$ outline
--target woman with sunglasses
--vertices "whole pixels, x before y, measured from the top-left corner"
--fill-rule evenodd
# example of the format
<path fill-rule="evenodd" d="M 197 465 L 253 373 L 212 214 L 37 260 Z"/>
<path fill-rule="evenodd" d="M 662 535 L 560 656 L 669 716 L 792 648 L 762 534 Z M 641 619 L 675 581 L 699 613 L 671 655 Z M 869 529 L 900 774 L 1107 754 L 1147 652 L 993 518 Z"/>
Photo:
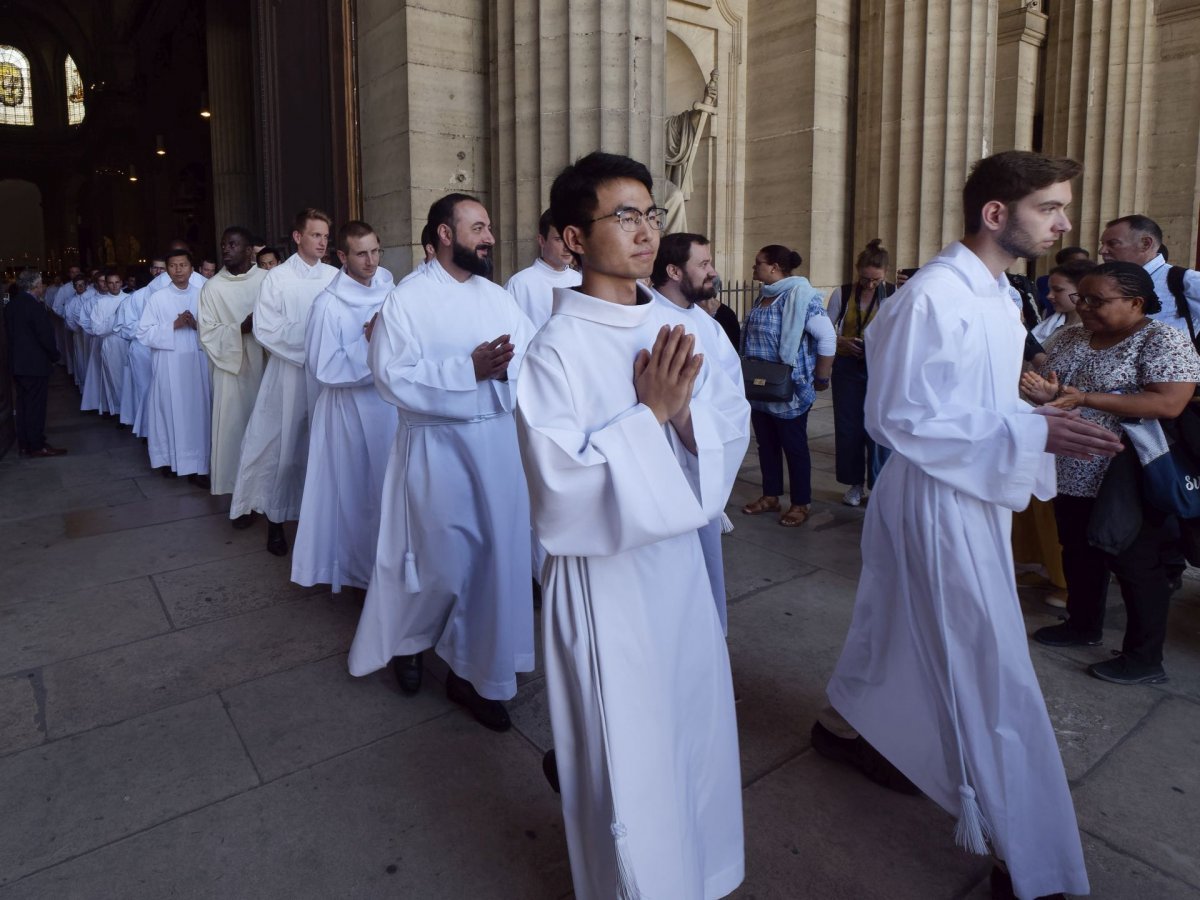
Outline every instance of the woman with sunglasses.
<path fill-rule="evenodd" d="M 1185 333 L 1147 317 L 1162 308 L 1147 272 L 1134 263 L 1112 262 L 1099 265 L 1083 277 L 1073 298 L 1082 325 L 1063 331 L 1049 350 L 1043 376 L 1030 371 L 1021 377 L 1021 390 L 1028 399 L 1067 411 L 1078 410 L 1082 416 L 1121 435 L 1121 419 L 1173 419 L 1184 411 L 1200 378 L 1200 360 Z M 1108 458 L 1074 459 L 1059 456 L 1056 461 L 1059 492 L 1054 504 L 1068 590 L 1068 621 L 1036 630 L 1032 639 L 1048 646 L 1097 646 L 1101 643 L 1109 572 L 1117 576 L 1127 612 L 1127 623 L 1121 655 L 1087 667 L 1092 676 L 1118 684 L 1160 683 L 1167 680 L 1162 664 L 1170 588 L 1159 550 L 1168 537 L 1166 514 L 1143 503 L 1141 530 L 1130 546 L 1116 555 L 1106 553 L 1088 544 L 1088 524 L 1109 463 Z"/>
<path fill-rule="evenodd" d="M 783 466 L 781 456 L 787 459 L 791 506 L 778 519 L 782 527 L 798 527 L 808 519 L 811 497 L 811 461 L 807 439 L 807 416 L 818 391 L 828 390 L 837 338 L 824 308 L 823 297 L 804 277 L 791 274 L 803 263 L 800 254 L 780 244 L 763 247 L 756 256 L 752 277 L 762 283 L 760 297 L 748 315 L 743 332 L 743 356 L 792 366 L 793 396 L 783 401 L 751 401 L 751 417 L 763 480 L 763 496 L 741 509 L 746 516 L 780 511 L 779 497 L 783 489 Z"/>

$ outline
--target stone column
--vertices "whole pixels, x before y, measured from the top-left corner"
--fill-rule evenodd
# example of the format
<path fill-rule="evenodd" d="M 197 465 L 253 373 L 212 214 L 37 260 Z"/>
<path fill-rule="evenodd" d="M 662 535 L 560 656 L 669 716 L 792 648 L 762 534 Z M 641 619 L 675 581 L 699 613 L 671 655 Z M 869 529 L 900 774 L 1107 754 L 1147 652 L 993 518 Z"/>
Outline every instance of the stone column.
<path fill-rule="evenodd" d="M 229 0 L 207 0 L 205 13 L 208 69 L 208 94 L 212 116 L 209 120 L 212 168 L 214 222 L 217 233 L 212 237 L 214 246 L 219 244 L 220 232 L 230 225 L 241 225 L 254 231 L 265 227 L 258 212 L 261 206 L 256 164 L 256 147 L 253 120 L 254 77 L 246 4 Z"/>
<path fill-rule="evenodd" d="M 536 253 L 536 228 L 539 215 L 548 203 L 550 183 L 566 163 L 595 150 L 625 154 L 648 164 L 656 182 L 664 176 L 663 117 L 665 38 L 665 4 L 660 0 L 497 0 L 489 5 L 490 121 L 495 134 L 490 158 L 492 201 L 490 210 L 497 237 L 497 264 L 503 277 L 528 264 Z"/>
<path fill-rule="evenodd" d="M 1138 0 L 1064 0 L 1051 8 L 1047 54 L 1043 152 L 1075 158 L 1085 167 L 1076 185 L 1071 219 L 1076 230 L 1063 241 L 1095 251 L 1104 222 L 1121 215 L 1139 212 L 1154 215 L 1146 206 L 1149 198 L 1149 164 L 1153 130 L 1154 60 L 1157 53 L 1157 32 L 1152 4 Z M 1039 265 L 1039 272 L 1045 271 L 1050 263 L 1044 259 Z"/>
<path fill-rule="evenodd" d="M 1159 36 L 1157 79 L 1161 88 L 1154 105 L 1154 134 L 1149 171 L 1151 190 L 1148 214 L 1160 224 L 1173 262 L 1191 267 L 1200 263 L 1200 250 L 1197 217 L 1200 212 L 1200 108 L 1192 91 L 1200 81 L 1200 0 L 1160 0 L 1155 4 Z"/>
<path fill-rule="evenodd" d="M 998 19 L 993 153 L 1011 149 L 1028 150 L 1033 149 L 1033 132 L 1037 101 L 1040 51 L 1046 39 L 1048 17 L 1039 8 L 1039 0 L 1002 0 Z"/>
<path fill-rule="evenodd" d="M 891 251 L 894 268 L 918 266 L 962 233 L 961 190 L 972 163 L 992 152 L 993 101 L 996 73 L 996 31 L 998 0 L 967 3 L 935 0 L 920 5 L 900 0 L 862 0 L 858 68 L 858 126 L 855 162 L 854 249 L 880 236 Z"/>

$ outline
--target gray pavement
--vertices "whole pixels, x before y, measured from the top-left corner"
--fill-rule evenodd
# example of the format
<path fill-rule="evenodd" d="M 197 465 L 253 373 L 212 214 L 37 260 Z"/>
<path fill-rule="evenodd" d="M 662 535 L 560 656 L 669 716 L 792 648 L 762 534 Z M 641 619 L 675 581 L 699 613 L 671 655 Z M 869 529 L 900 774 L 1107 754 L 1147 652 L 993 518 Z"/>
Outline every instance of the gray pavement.
<path fill-rule="evenodd" d="M 570 877 L 557 798 L 541 778 L 540 758 L 550 739 L 541 671 L 527 676 L 510 708 L 517 727 L 503 736 L 486 731 L 448 701 L 434 678 L 415 699 L 400 695 L 388 672 L 354 680 L 344 664 L 360 605 L 354 596 L 292 586 L 287 561 L 266 554 L 262 527 L 234 532 L 227 521 L 228 501 L 151 472 L 141 443 L 106 419 L 73 411 L 77 397 L 61 376 L 52 390 L 50 441 L 72 451 L 59 459 L 0 461 L 0 882 L 0 898 L 560 898 L 570 896 Z M 832 419 L 824 399 L 810 417 L 816 500 L 811 521 L 796 531 L 736 511 L 759 493 L 757 466 L 751 454 L 729 505 L 737 529 L 725 538 L 732 657 L 743 763 L 747 878 L 737 898 L 864 898 L 930 900 L 988 897 L 989 862 L 954 849 L 951 818 L 928 800 L 892 794 L 812 752 L 808 733 L 849 622 L 860 561 L 861 510 L 843 507 L 832 473 Z M 1083 664 L 1107 657 L 1108 649 L 1032 650 L 1073 790 L 1096 898 L 1197 898 L 1200 894 L 1200 584 L 1191 572 L 1173 606 L 1164 686 L 1122 688 L 1087 678 Z M 1021 590 L 1029 630 L 1056 620 L 1037 590 Z M 1114 590 L 1105 646 L 1119 647 L 1124 616 Z"/>

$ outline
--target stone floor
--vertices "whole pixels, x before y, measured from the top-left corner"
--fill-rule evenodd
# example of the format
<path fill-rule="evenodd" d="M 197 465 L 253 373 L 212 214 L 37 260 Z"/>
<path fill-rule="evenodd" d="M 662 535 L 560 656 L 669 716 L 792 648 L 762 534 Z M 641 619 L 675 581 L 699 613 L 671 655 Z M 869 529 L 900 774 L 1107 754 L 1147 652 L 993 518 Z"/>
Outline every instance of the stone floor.
<path fill-rule="evenodd" d="M 415 698 L 400 696 L 388 672 L 354 680 L 344 664 L 359 608 L 353 598 L 289 584 L 289 562 L 265 554 L 263 530 L 232 531 L 226 518 L 227 502 L 151 472 L 142 444 L 106 420 L 73 411 L 74 394 L 61 377 L 52 391 L 51 441 L 72 451 L 57 460 L 0 460 L 0 546 L 4 561 L 0 613 L 0 898 L 557 898 L 570 896 L 571 884 L 557 798 L 546 786 L 538 766 L 550 733 L 540 671 L 527 678 L 510 708 L 517 727 L 503 736 L 488 732 L 447 701 L 436 681 Z M 730 501 L 737 529 L 725 539 L 733 665 L 743 761 L 747 878 L 736 898 L 986 899 L 989 862 L 954 850 L 951 819 L 928 800 L 892 794 L 812 752 L 808 732 L 848 625 L 858 571 L 861 510 L 842 507 L 832 473 L 832 423 L 824 402 L 810 418 L 817 498 L 809 525 L 794 531 L 735 512 L 758 493 L 752 457 Z M 1094 681 L 1081 668 L 1109 651 L 1032 649 L 1072 786 L 1096 898 L 1197 898 L 1200 885 L 1200 580 L 1189 579 L 1174 602 L 1165 686 L 1122 688 Z M 1035 590 L 1021 598 L 1030 629 L 1056 620 Z M 1118 646 L 1123 616 L 1115 594 L 1107 646 Z"/>

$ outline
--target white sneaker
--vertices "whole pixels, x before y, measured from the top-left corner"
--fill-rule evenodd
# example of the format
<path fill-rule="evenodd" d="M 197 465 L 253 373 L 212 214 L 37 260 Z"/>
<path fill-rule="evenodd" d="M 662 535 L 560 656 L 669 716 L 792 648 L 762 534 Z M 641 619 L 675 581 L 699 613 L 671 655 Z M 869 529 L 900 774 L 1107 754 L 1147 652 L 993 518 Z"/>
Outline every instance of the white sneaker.
<path fill-rule="evenodd" d="M 843 504 L 852 507 L 857 507 L 861 505 L 864 497 L 864 492 L 863 485 L 852 485 L 845 493 L 842 500 Z"/>

